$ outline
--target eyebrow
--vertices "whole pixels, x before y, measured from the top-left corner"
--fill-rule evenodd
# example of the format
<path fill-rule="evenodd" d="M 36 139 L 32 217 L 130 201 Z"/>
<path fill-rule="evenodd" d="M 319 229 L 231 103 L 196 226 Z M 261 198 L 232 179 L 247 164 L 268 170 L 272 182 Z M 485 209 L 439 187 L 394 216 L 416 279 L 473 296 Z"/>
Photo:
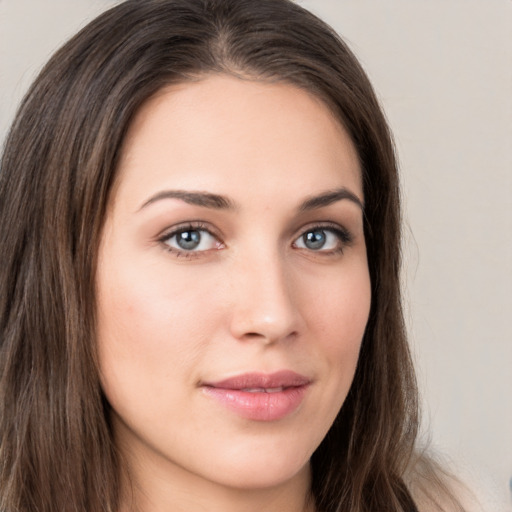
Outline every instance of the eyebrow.
<path fill-rule="evenodd" d="M 195 192 L 179 190 L 164 190 L 152 196 L 141 205 L 139 211 L 158 201 L 166 199 L 179 199 L 189 204 L 212 209 L 225 210 L 236 210 L 235 202 L 224 196 L 207 192 Z M 356 204 L 364 211 L 364 204 L 356 195 L 345 187 L 332 190 L 310 197 L 299 205 L 298 211 L 303 212 L 325 207 L 342 200 L 348 200 Z"/>
<path fill-rule="evenodd" d="M 160 200 L 167 199 L 179 199 L 189 204 L 212 209 L 229 210 L 235 209 L 235 205 L 231 200 L 224 196 L 207 192 L 194 192 L 178 190 L 166 190 L 156 194 L 143 203 L 139 210 L 139 211 L 152 204 Z"/>
<path fill-rule="evenodd" d="M 309 198 L 304 201 L 299 207 L 299 211 L 308 211 L 328 206 L 341 200 L 348 200 L 358 205 L 364 212 L 364 203 L 358 196 L 346 188 L 342 187 L 337 189 L 331 190 Z"/>

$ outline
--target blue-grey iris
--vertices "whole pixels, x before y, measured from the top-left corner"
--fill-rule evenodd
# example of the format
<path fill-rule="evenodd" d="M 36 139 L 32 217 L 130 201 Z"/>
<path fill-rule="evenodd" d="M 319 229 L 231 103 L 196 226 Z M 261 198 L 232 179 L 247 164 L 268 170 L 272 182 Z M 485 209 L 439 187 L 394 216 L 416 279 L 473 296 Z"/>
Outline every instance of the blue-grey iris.
<path fill-rule="evenodd" d="M 196 230 L 191 230 L 189 231 L 185 231 L 181 232 L 176 235 L 176 242 L 179 247 L 185 250 L 192 250 L 198 247 L 201 241 L 201 235 L 200 231 Z"/>
<path fill-rule="evenodd" d="M 321 230 L 317 230 L 315 231 L 309 231 L 303 235 L 303 240 L 305 247 L 312 250 L 316 250 L 320 249 L 325 245 L 326 241 L 326 235 L 325 231 Z"/>

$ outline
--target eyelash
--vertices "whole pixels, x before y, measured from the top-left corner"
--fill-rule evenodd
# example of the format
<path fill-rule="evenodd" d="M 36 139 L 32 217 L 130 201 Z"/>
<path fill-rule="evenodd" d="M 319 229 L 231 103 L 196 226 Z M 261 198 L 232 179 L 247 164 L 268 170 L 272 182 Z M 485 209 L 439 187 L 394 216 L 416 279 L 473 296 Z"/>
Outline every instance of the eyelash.
<path fill-rule="evenodd" d="M 304 237 L 309 233 L 318 232 L 333 233 L 337 240 L 337 245 L 335 248 L 328 250 L 315 250 L 306 248 L 295 247 L 300 250 L 304 250 L 310 252 L 315 255 L 332 256 L 340 254 L 353 243 L 353 236 L 347 229 L 337 224 L 325 223 L 320 223 L 301 229 L 301 233 L 294 241 L 293 245 L 296 246 L 297 242 L 300 240 L 304 241 Z"/>
<path fill-rule="evenodd" d="M 173 227 L 172 230 L 166 232 L 158 238 L 158 242 L 162 244 L 165 250 L 173 254 L 177 257 L 192 258 L 196 258 L 211 250 L 219 250 L 225 247 L 219 236 L 214 233 L 208 225 L 202 222 L 190 222 L 185 224 Z M 299 235 L 293 240 L 293 246 L 298 250 L 303 250 L 313 254 L 326 256 L 342 254 L 345 248 L 351 245 L 353 241 L 353 237 L 348 230 L 336 224 L 324 223 L 321 223 L 302 228 Z M 174 237 L 187 232 L 204 232 L 216 240 L 217 245 L 214 249 L 194 250 L 178 249 L 169 245 L 169 241 Z M 338 242 L 337 247 L 327 250 L 316 250 L 305 247 L 297 247 L 297 243 L 301 240 L 303 242 L 306 235 L 315 232 L 332 233 L 336 238 Z"/>
<path fill-rule="evenodd" d="M 188 223 L 176 226 L 162 235 L 158 240 L 163 246 L 165 250 L 173 254 L 178 257 L 190 258 L 195 258 L 200 257 L 202 253 L 209 251 L 207 250 L 198 251 L 190 250 L 181 250 L 170 246 L 168 242 L 173 238 L 181 234 L 188 232 L 205 232 L 217 241 L 218 247 L 214 248 L 217 250 L 222 249 L 224 246 L 223 242 L 219 240 L 219 236 L 215 234 L 207 224 L 200 222 L 190 222 Z"/>

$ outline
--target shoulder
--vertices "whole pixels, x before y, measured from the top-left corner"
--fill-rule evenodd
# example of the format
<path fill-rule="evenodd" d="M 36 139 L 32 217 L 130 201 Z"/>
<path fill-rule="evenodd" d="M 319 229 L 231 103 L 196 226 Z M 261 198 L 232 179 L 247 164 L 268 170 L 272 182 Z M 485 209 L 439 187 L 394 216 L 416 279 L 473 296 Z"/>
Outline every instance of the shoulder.
<path fill-rule="evenodd" d="M 469 488 L 444 465 L 432 457 L 422 453 L 415 456 L 408 468 L 405 480 L 406 484 L 419 512 L 484 512 L 475 495 Z"/>

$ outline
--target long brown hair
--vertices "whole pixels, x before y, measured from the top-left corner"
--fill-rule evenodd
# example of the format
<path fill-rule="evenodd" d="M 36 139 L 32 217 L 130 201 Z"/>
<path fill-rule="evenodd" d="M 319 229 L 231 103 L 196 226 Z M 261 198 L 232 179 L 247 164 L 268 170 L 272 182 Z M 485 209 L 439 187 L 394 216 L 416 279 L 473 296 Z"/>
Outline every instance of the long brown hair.
<path fill-rule="evenodd" d="M 100 389 L 95 352 L 95 271 L 98 244 L 123 139 L 132 118 L 142 104 L 164 85 L 193 80 L 210 73 L 224 73 L 256 80 L 285 82 L 306 89 L 324 101 L 347 129 L 357 149 L 363 174 L 365 205 L 365 232 L 372 287 L 372 306 L 355 378 L 348 396 L 332 428 L 312 457 L 312 492 L 318 512 L 411 511 L 412 504 L 403 480 L 417 434 L 417 390 L 403 324 L 399 287 L 400 251 L 400 212 L 396 162 L 390 133 L 369 81 L 351 51 L 329 27 L 307 11 L 287 0 L 129 0 L 101 15 L 66 44 L 45 67 L 23 101 L 6 142 L 0 170 L 0 508 L 3 512 L 118 511 L 120 465 L 110 433 L 108 407 Z"/>

